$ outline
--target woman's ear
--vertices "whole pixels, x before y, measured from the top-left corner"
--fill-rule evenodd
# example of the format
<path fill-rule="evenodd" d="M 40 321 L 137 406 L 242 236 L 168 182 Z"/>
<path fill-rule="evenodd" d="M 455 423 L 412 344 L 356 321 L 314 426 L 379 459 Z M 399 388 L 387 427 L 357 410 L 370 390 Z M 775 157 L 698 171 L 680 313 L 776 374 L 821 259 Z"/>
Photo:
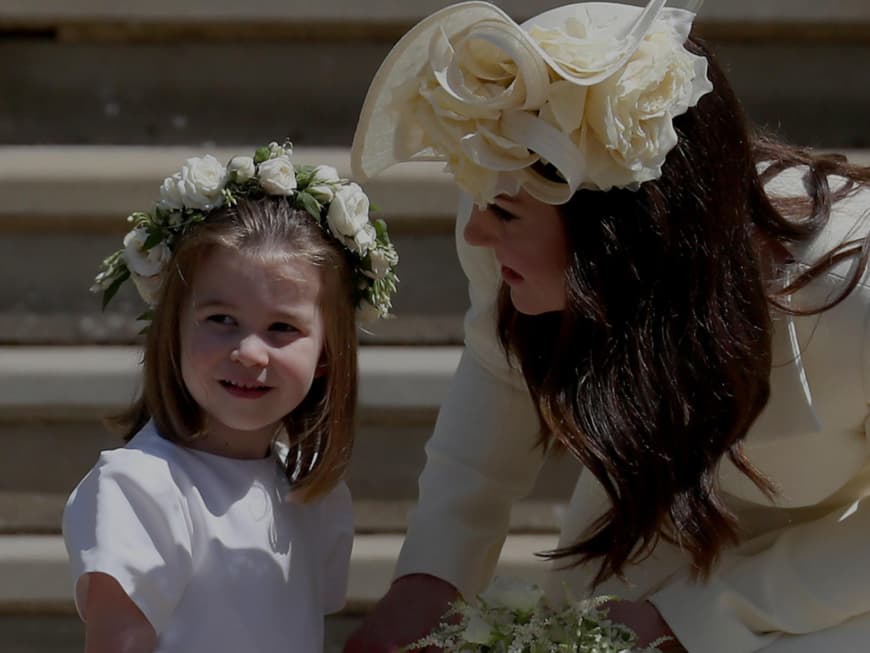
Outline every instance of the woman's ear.
<path fill-rule="evenodd" d="M 326 375 L 328 371 L 329 365 L 327 358 L 325 353 L 322 353 L 319 361 L 315 369 L 315 378 L 321 377 Z"/>

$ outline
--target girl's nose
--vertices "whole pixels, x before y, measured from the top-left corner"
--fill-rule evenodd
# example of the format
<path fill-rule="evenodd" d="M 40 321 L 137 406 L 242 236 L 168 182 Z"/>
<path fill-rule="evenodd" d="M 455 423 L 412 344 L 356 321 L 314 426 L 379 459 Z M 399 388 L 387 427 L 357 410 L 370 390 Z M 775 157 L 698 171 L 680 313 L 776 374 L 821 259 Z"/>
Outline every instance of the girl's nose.
<path fill-rule="evenodd" d="M 268 346 L 256 334 L 250 334 L 240 341 L 237 348 L 232 352 L 231 357 L 235 361 L 240 363 L 246 367 L 265 367 L 269 363 Z"/>
<path fill-rule="evenodd" d="M 466 241 L 469 245 L 480 247 L 492 247 L 496 244 L 498 229 L 498 221 L 490 212 L 481 209 L 475 206 L 471 212 L 469 220 L 464 229 L 463 236 Z"/>

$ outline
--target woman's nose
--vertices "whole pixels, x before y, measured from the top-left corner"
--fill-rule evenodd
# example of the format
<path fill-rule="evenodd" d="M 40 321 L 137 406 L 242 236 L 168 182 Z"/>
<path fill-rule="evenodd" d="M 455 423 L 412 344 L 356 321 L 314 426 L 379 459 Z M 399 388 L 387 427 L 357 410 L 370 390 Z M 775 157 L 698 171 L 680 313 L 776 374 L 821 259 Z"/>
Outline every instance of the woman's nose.
<path fill-rule="evenodd" d="M 255 334 L 250 334 L 241 340 L 236 349 L 232 358 L 246 367 L 264 367 L 269 363 L 268 347 L 266 343 Z"/>
<path fill-rule="evenodd" d="M 469 245 L 480 247 L 493 247 L 497 239 L 498 227 L 498 220 L 487 211 L 474 207 L 471 212 L 469 220 L 464 229 L 463 236 L 466 241 Z"/>

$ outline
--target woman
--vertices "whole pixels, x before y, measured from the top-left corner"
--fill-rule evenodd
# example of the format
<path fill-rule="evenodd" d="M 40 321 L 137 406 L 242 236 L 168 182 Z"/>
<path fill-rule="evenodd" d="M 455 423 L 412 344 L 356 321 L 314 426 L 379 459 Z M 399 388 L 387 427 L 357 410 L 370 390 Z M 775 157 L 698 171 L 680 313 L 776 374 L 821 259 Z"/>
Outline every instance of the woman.
<path fill-rule="evenodd" d="M 465 195 L 457 225 L 457 249 L 469 280 L 472 305 L 466 319 L 466 351 L 427 449 L 428 460 L 392 588 L 345 649 L 350 652 L 387 650 L 416 638 L 435 624 L 449 599 L 481 591 L 490 577 L 505 536 L 511 502 L 529 492 L 549 444 L 560 443 L 584 464 L 554 552 L 553 586 L 618 595 L 610 615 L 637 630 L 642 644 L 671 635 L 670 650 L 710 653 L 864 651 L 870 633 L 870 455 L 864 424 L 868 417 L 866 334 L 870 295 L 865 276 L 870 245 L 870 170 L 750 136 L 738 103 L 711 54 L 689 35 L 693 14 L 653 1 L 643 8 L 606 3 L 566 6 L 517 25 L 495 7 L 481 1 L 456 5 L 425 19 L 394 48 L 371 85 L 354 144 L 355 175 L 366 177 L 399 160 L 443 159 Z"/>

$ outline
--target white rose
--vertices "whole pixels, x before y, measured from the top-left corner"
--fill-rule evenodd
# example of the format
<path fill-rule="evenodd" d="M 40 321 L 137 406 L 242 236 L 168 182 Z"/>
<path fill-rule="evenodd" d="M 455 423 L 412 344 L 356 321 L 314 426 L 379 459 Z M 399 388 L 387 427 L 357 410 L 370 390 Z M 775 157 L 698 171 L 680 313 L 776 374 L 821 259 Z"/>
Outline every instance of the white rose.
<path fill-rule="evenodd" d="M 371 224 L 367 223 L 354 235 L 353 239 L 356 250 L 360 255 L 364 256 L 370 252 L 375 247 L 376 243 L 377 234 L 374 228 Z"/>
<path fill-rule="evenodd" d="M 161 242 L 146 251 L 144 246 L 148 238 L 148 231 L 143 227 L 137 227 L 126 234 L 123 243 L 124 248 L 122 256 L 127 267 L 130 271 L 143 277 L 149 277 L 160 273 L 168 262 L 171 256 L 171 251 L 165 243 Z"/>
<path fill-rule="evenodd" d="M 131 278 L 141 298 L 148 304 L 152 306 L 158 304 L 159 296 L 163 281 L 163 274 L 154 275 L 146 277 L 131 272 Z"/>
<path fill-rule="evenodd" d="M 372 250 L 369 255 L 371 263 L 371 271 L 376 279 L 382 279 L 386 277 L 391 268 L 395 266 L 398 262 L 398 256 L 394 247 L 390 245 L 386 247 L 379 247 Z"/>
<path fill-rule="evenodd" d="M 252 178 L 256 172 L 255 164 L 253 158 L 248 156 L 235 156 L 230 161 L 227 167 L 228 176 L 234 177 L 237 182 L 242 183 Z"/>
<path fill-rule="evenodd" d="M 306 190 L 322 203 L 327 203 L 331 202 L 335 194 L 334 186 L 340 182 L 340 178 L 337 171 L 334 167 L 326 165 L 319 165 L 314 170 L 310 184 Z"/>
<path fill-rule="evenodd" d="M 603 190 L 616 186 L 628 186 L 657 178 L 667 155 L 677 143 L 678 137 L 673 125 L 673 118 L 683 113 L 713 88 L 706 76 L 706 59 L 691 54 L 681 46 L 675 46 L 675 36 L 667 29 L 660 29 L 649 34 L 625 66 L 617 73 L 589 89 L 586 105 L 585 125 L 581 145 L 585 149 L 589 163 L 590 182 Z"/>
<path fill-rule="evenodd" d="M 166 210 L 173 211 L 179 211 L 184 207 L 183 199 L 180 187 L 181 177 L 180 172 L 165 178 L 160 189 L 160 200 L 157 205 Z"/>
<path fill-rule="evenodd" d="M 470 617 L 466 626 L 462 634 L 462 639 L 472 644 L 479 644 L 484 645 L 489 644 L 493 634 L 492 627 L 479 614 L 475 613 Z"/>
<path fill-rule="evenodd" d="M 356 183 L 350 183 L 341 187 L 335 192 L 335 196 L 330 204 L 327 216 L 327 221 L 333 234 L 341 240 L 345 237 L 354 238 L 369 222 L 369 200 L 361 188 Z"/>
<path fill-rule="evenodd" d="M 263 188 L 268 194 L 275 195 L 290 195 L 297 189 L 297 183 L 293 164 L 289 157 L 285 155 L 281 155 L 273 158 L 260 163 L 258 177 Z"/>
<path fill-rule="evenodd" d="M 208 211 L 222 205 L 224 200 L 222 193 L 226 180 L 227 173 L 225 167 L 211 155 L 187 159 L 180 172 L 165 179 L 161 188 L 161 200 L 159 204 L 162 208 L 176 210 L 183 207 Z"/>
<path fill-rule="evenodd" d="M 519 580 L 496 577 L 481 597 L 487 604 L 505 607 L 510 610 L 529 612 L 535 609 L 544 593 L 540 587 Z"/>

